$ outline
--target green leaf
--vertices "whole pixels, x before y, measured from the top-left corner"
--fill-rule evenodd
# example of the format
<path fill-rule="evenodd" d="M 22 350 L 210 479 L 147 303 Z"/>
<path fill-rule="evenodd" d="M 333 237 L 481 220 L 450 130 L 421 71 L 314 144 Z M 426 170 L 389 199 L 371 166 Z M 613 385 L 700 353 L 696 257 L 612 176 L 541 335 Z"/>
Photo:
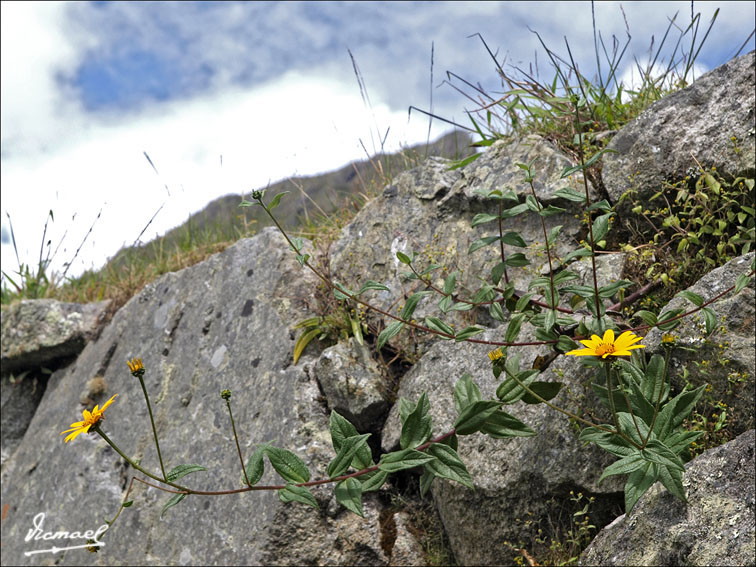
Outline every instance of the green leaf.
<path fill-rule="evenodd" d="M 701 307 L 704 301 L 701 296 L 692 292 L 688 290 L 683 290 L 678 293 L 675 297 L 682 297 L 689 300 L 692 303 L 698 307 Z"/>
<path fill-rule="evenodd" d="M 281 477 L 288 482 L 295 483 L 303 483 L 308 481 L 310 477 L 309 471 L 303 461 L 292 452 L 285 449 L 266 446 L 265 451 L 271 464 Z"/>
<path fill-rule="evenodd" d="M 414 448 L 422 444 L 429 439 L 432 433 L 432 419 L 429 413 L 429 404 L 426 393 L 423 393 L 420 398 L 413 411 L 411 411 L 403 421 L 400 441 L 400 445 L 402 449 Z"/>
<path fill-rule="evenodd" d="M 539 211 L 539 215 L 544 218 L 565 212 L 565 209 L 563 208 L 551 205 L 548 205 L 547 207 Z"/>
<path fill-rule="evenodd" d="M 176 505 L 184 499 L 188 494 L 183 493 L 181 494 L 174 494 L 166 503 L 163 507 L 161 514 L 161 519 L 167 510 L 172 507 Z"/>
<path fill-rule="evenodd" d="M 569 187 L 565 187 L 556 191 L 554 194 L 555 197 L 559 197 L 574 202 L 580 202 L 584 203 L 586 199 L 584 194 L 581 193 L 574 190 Z"/>
<path fill-rule="evenodd" d="M 739 274 L 736 279 L 735 289 L 734 290 L 734 294 L 738 293 L 747 286 L 751 279 L 748 275 L 744 274 Z"/>
<path fill-rule="evenodd" d="M 397 259 L 402 263 L 406 265 L 410 265 L 411 261 L 410 257 L 405 254 L 401 252 L 397 252 L 396 255 Z"/>
<path fill-rule="evenodd" d="M 477 290 L 472 299 L 472 303 L 480 303 L 485 302 L 492 301 L 496 295 L 493 286 L 484 283 L 481 287 Z"/>
<path fill-rule="evenodd" d="M 716 314 L 710 307 L 705 307 L 701 310 L 704 317 L 707 335 L 709 335 L 716 329 L 717 323 L 717 319 Z"/>
<path fill-rule="evenodd" d="M 606 199 L 602 200 L 592 204 L 591 206 L 586 209 L 586 211 L 601 210 L 605 212 L 611 212 L 612 208 Z"/>
<path fill-rule="evenodd" d="M 520 234 L 516 232 L 508 232 L 501 237 L 501 241 L 506 244 L 519 247 L 527 247 L 527 244 Z"/>
<path fill-rule="evenodd" d="M 285 192 L 278 193 L 271 201 L 268 206 L 268 211 L 271 211 L 276 208 L 279 204 L 284 194 L 289 193 L 288 191 L 283 191 Z"/>
<path fill-rule="evenodd" d="M 515 342 L 518 336 L 521 329 L 522 324 L 526 316 L 524 313 L 517 313 L 512 316 L 508 325 L 505 335 L 505 342 L 510 343 Z M 518 305 L 519 307 L 519 300 Z"/>
<path fill-rule="evenodd" d="M 498 285 L 502 277 L 506 270 L 506 263 L 500 261 L 491 271 L 491 277 L 494 284 Z"/>
<path fill-rule="evenodd" d="M 582 247 L 568 253 L 562 260 L 563 264 L 567 264 L 574 258 L 588 257 L 592 255 L 590 248 Z"/>
<path fill-rule="evenodd" d="M 388 473 L 377 469 L 376 471 L 362 475 L 358 478 L 361 483 L 363 493 L 380 489 L 387 479 L 388 477 Z"/>
<path fill-rule="evenodd" d="M 687 503 L 687 500 L 682 482 L 683 471 L 675 468 L 671 469 L 663 466 L 659 466 L 659 479 L 668 491 L 680 500 Z"/>
<path fill-rule="evenodd" d="M 582 347 L 575 342 L 572 338 L 566 335 L 560 335 L 556 347 L 560 352 L 566 352 L 578 349 Z"/>
<path fill-rule="evenodd" d="M 334 287 L 333 292 L 335 297 L 340 300 L 349 300 L 349 296 L 346 294 L 353 295 L 353 292 L 347 288 L 337 282 L 334 282 Z"/>
<path fill-rule="evenodd" d="M 653 463 L 646 462 L 641 467 L 630 474 L 625 485 L 624 493 L 625 495 L 625 509 L 626 513 L 630 513 L 634 506 L 640 498 L 657 480 L 659 476 L 659 467 Z"/>
<path fill-rule="evenodd" d="M 174 482 L 180 479 L 189 474 L 201 471 L 205 471 L 207 469 L 199 465 L 193 464 L 183 464 L 175 467 L 167 473 L 166 478 L 168 482 Z"/>
<path fill-rule="evenodd" d="M 531 263 L 523 253 L 513 253 L 508 256 L 505 262 L 506 265 L 512 267 L 521 267 L 526 266 Z"/>
<path fill-rule="evenodd" d="M 465 407 L 455 422 L 454 426 L 457 435 L 468 435 L 476 432 L 480 429 L 491 414 L 501 407 L 502 403 L 494 401 L 477 401 Z"/>
<path fill-rule="evenodd" d="M 492 318 L 501 322 L 506 322 L 506 315 L 500 303 L 498 301 L 492 302 L 489 306 L 489 313 Z"/>
<path fill-rule="evenodd" d="M 429 291 L 424 291 L 412 294 L 407 300 L 403 309 L 400 315 L 402 319 L 407 320 L 411 319 L 412 315 L 416 309 L 417 305 L 420 300 L 431 292 Z"/>
<path fill-rule="evenodd" d="M 264 458 L 266 444 L 257 448 L 250 457 L 245 468 L 245 472 L 247 481 L 250 485 L 255 485 L 262 478 L 264 471 Z"/>
<path fill-rule="evenodd" d="M 633 315 L 641 318 L 647 325 L 655 326 L 658 320 L 657 316 L 653 312 L 645 310 L 639 310 Z"/>
<path fill-rule="evenodd" d="M 438 303 L 439 308 L 445 315 L 451 309 L 453 305 L 453 301 L 451 296 L 447 295 L 442 298 Z"/>
<path fill-rule="evenodd" d="M 461 168 L 471 163 L 480 157 L 483 153 L 475 153 L 468 157 L 454 162 L 452 164 L 448 169 L 449 171 Z"/>
<path fill-rule="evenodd" d="M 295 343 L 293 354 L 293 364 L 296 365 L 306 347 L 313 339 L 317 337 L 323 332 L 320 327 L 316 327 L 302 333 Z"/>
<path fill-rule="evenodd" d="M 435 476 L 432 471 L 427 468 L 429 467 L 424 467 L 423 473 L 419 481 L 421 498 L 424 497 L 430 488 L 433 480 Z"/>
<path fill-rule="evenodd" d="M 663 355 L 655 354 L 651 358 L 646 368 L 643 383 L 643 393 L 645 397 L 652 405 L 659 401 L 664 401 L 665 396 L 661 395 L 666 384 L 665 367 Z M 632 363 L 627 362 L 628 365 L 632 365 Z"/>
<path fill-rule="evenodd" d="M 368 434 L 356 435 L 344 438 L 335 458 L 329 464 L 327 470 L 327 474 L 329 478 L 337 477 L 345 473 L 352 463 L 353 460 L 360 450 L 367 447 L 366 443 L 371 434 L 367 433 Z M 360 465 L 359 469 L 365 468 Z"/>
<path fill-rule="evenodd" d="M 533 211 L 538 214 L 542 207 L 541 203 L 532 195 L 526 195 L 526 204 L 529 210 Z"/>
<path fill-rule="evenodd" d="M 390 291 L 390 288 L 384 285 L 379 283 L 372 280 L 368 280 L 360 289 L 356 294 L 358 296 L 369 290 L 379 290 Z"/>
<path fill-rule="evenodd" d="M 518 419 L 502 410 L 492 412 L 479 431 L 496 439 L 501 439 L 513 437 L 527 437 L 537 435 L 534 431 L 524 423 Z"/>
<path fill-rule="evenodd" d="M 388 473 L 393 473 L 402 470 L 413 468 L 424 465 L 435 458 L 425 453 L 409 448 L 400 451 L 384 454 L 379 463 L 379 469 Z"/>
<path fill-rule="evenodd" d="M 702 431 L 677 431 L 665 439 L 664 444 L 674 453 L 678 455 L 689 448 L 690 444 L 705 433 Z"/>
<path fill-rule="evenodd" d="M 426 452 L 436 458 L 425 465 L 425 469 L 430 469 L 436 477 L 437 476 L 458 482 L 469 488 L 473 488 L 472 480 L 464 464 L 455 450 L 445 444 L 433 443 Z"/>
<path fill-rule="evenodd" d="M 482 398 L 480 390 L 476 384 L 474 383 L 470 374 L 466 373 L 456 382 L 454 389 L 454 398 L 455 408 L 458 414 L 459 414 L 469 405 L 481 400 Z"/>
<path fill-rule="evenodd" d="M 479 213 L 474 216 L 471 227 L 475 227 L 482 224 L 496 220 L 498 220 L 499 216 L 489 214 Z"/>
<path fill-rule="evenodd" d="M 282 502 L 287 503 L 293 501 L 299 502 L 313 507 L 317 510 L 319 507 L 317 501 L 307 488 L 302 486 L 297 486 L 293 484 L 287 484 L 286 487 L 278 491 L 279 498 Z"/>
<path fill-rule="evenodd" d="M 530 390 L 539 395 L 543 400 L 548 401 L 557 396 L 563 385 L 563 383 L 557 382 L 549 382 L 535 381 L 529 385 Z M 538 399 L 527 391 L 521 399 L 525 404 L 538 404 L 543 402 Z"/>
<path fill-rule="evenodd" d="M 498 242 L 500 238 L 499 236 L 489 236 L 477 240 L 472 243 L 468 250 L 468 254 L 472 253 L 479 249 L 489 245 L 494 242 Z"/>
<path fill-rule="evenodd" d="M 345 418 L 335 411 L 332 411 L 330 415 L 329 424 L 333 448 L 338 453 L 341 449 L 342 445 L 345 438 L 358 435 L 358 432 L 354 426 Z"/>
<path fill-rule="evenodd" d="M 608 214 L 601 215 L 596 218 L 593 223 L 593 237 L 595 243 L 603 239 L 608 232 L 609 224 L 609 219 L 615 213 L 606 213 Z"/>
<path fill-rule="evenodd" d="M 134 501 L 133 500 L 129 500 L 129 501 L 123 503 L 122 506 L 125 508 L 131 507 L 132 506 Z"/>
<path fill-rule="evenodd" d="M 599 297 L 607 299 L 613 297 L 619 290 L 624 289 L 633 285 L 633 282 L 626 280 L 619 280 L 610 284 L 603 286 L 599 288 Z"/>
<path fill-rule="evenodd" d="M 385 345 L 387 341 L 400 332 L 402 328 L 405 324 L 401 321 L 394 321 L 385 328 L 379 335 L 377 345 L 377 349 L 380 350 Z"/>
<path fill-rule="evenodd" d="M 678 469 L 684 472 L 684 465 L 681 459 L 675 453 L 659 440 L 652 439 L 647 442 L 645 447 L 641 452 L 644 460 L 667 467 L 669 469 Z"/>
<path fill-rule="evenodd" d="M 443 295 L 449 295 L 453 293 L 456 284 L 457 272 L 455 271 L 448 275 L 444 282 L 443 289 Z"/>
<path fill-rule="evenodd" d="M 506 219 L 514 217 L 528 210 L 527 204 L 523 203 L 506 209 L 502 212 L 501 218 L 505 220 Z"/>
<path fill-rule="evenodd" d="M 637 450 L 630 455 L 624 457 L 605 468 L 604 471 L 599 479 L 600 484 L 603 480 L 603 479 L 609 476 L 624 474 L 630 474 L 642 467 L 645 461 Z"/>
<path fill-rule="evenodd" d="M 663 440 L 675 430 L 691 412 L 702 395 L 706 385 L 704 384 L 694 390 L 682 392 L 672 399 L 667 402 L 659 413 L 653 430 L 659 439 Z"/>
<path fill-rule="evenodd" d="M 562 229 L 564 225 L 557 225 L 550 229 L 548 234 L 547 241 L 550 246 L 552 246 L 556 240 Z M 555 280 L 556 282 L 556 277 Z"/>
<path fill-rule="evenodd" d="M 523 311 L 529 304 L 530 300 L 536 293 L 526 293 L 518 299 L 517 303 L 516 301 L 515 311 Z"/>
<path fill-rule="evenodd" d="M 515 378 L 511 376 L 499 385 L 496 392 L 496 396 L 505 404 L 509 405 L 521 400 L 527 391 L 519 384 Z M 535 369 L 522 372 L 516 374 L 518 380 L 525 386 L 529 386 L 541 371 Z"/>
<path fill-rule="evenodd" d="M 594 443 L 603 449 L 617 456 L 624 457 L 634 454 L 637 452 L 631 445 L 617 434 L 607 432 L 591 426 L 582 430 L 579 436 L 581 441 Z M 605 428 L 610 428 L 611 426 L 604 425 Z"/>
<path fill-rule="evenodd" d="M 436 331 L 442 332 L 452 336 L 454 336 L 454 330 L 449 325 L 445 323 L 441 320 L 435 317 L 427 317 L 424 322 L 427 327 Z M 449 341 L 451 337 L 442 337 L 441 338 Z"/>
<path fill-rule="evenodd" d="M 684 312 L 684 309 L 675 309 L 663 312 L 659 315 L 657 325 L 660 330 L 667 331 L 672 330 L 680 324 L 680 319 L 666 323 L 664 322 L 672 319 L 677 316 Z"/>
<path fill-rule="evenodd" d="M 362 503 L 362 496 L 363 488 L 360 482 L 355 478 L 349 478 L 338 483 L 335 487 L 334 492 L 337 500 L 342 506 L 364 518 Z"/>
<path fill-rule="evenodd" d="M 455 335 L 455 342 L 459 342 L 478 334 L 484 332 L 484 329 L 476 327 L 467 327 Z"/>

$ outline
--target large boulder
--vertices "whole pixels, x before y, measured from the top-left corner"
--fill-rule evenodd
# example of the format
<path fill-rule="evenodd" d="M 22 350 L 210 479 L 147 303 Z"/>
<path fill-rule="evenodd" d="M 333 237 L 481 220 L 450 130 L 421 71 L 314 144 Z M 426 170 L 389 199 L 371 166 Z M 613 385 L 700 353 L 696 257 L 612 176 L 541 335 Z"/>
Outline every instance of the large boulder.
<path fill-rule="evenodd" d="M 679 181 L 698 169 L 696 160 L 705 168 L 716 167 L 718 172 L 733 178 L 743 175 L 754 176 L 756 157 L 756 149 L 754 133 L 755 107 L 754 90 L 755 84 L 755 52 L 750 52 L 714 69 L 697 79 L 691 86 L 671 94 L 650 106 L 633 121 L 622 128 L 607 146 L 611 150 L 602 157 L 602 178 L 612 204 L 616 203 L 627 190 L 637 191 L 633 198 L 644 203 L 660 189 L 663 181 Z"/>
<path fill-rule="evenodd" d="M 332 457 L 327 411 L 317 384 L 304 367 L 292 366 L 294 338 L 290 325 L 309 315 L 305 301 L 314 278 L 299 267 L 284 240 L 273 230 L 266 230 L 191 268 L 166 275 L 148 286 L 117 313 L 96 342 L 89 343 L 73 365 L 54 373 L 22 443 L 2 471 L 3 530 L 3 564 L 42 564 L 52 559 L 50 554 L 23 556 L 26 551 L 65 546 L 61 541 L 23 541 L 38 514 L 44 513 L 43 530 L 94 530 L 117 511 L 134 471 L 97 435 L 81 435 L 66 445 L 59 433 L 81 418 L 82 409 L 118 396 L 106 412 L 104 431 L 126 452 L 152 471 L 160 471 L 140 382 L 130 375 L 125 360 L 141 356 L 146 368 L 145 383 L 149 392 L 167 471 L 182 463 L 197 463 L 208 469 L 181 480 L 199 490 L 235 489 L 240 487 L 240 464 L 221 390 L 229 388 L 236 427 L 245 459 L 259 445 L 266 442 L 295 451 L 309 467 L 313 478 L 324 478 L 327 464 Z M 380 546 L 381 499 L 366 497 L 364 522 L 334 503 L 332 486 L 313 490 L 321 510 L 294 503 L 283 504 L 274 490 L 217 497 L 190 496 L 161 517 L 161 510 L 170 495 L 136 482 L 131 494 L 135 505 L 125 510 L 103 538 L 106 544 L 96 556 L 76 548 L 54 558 L 60 564 L 387 564 L 390 556 Z M 81 391 L 93 376 L 99 377 L 100 389 L 82 406 Z M 282 481 L 268 468 L 261 484 L 278 484 Z"/>
<path fill-rule="evenodd" d="M 1 316 L 0 377 L 2 381 L 0 406 L 2 410 L 0 424 L 0 463 L 4 464 L 20 443 L 43 395 L 51 372 L 71 362 L 82 350 L 87 342 L 96 339 L 107 318 L 109 301 L 88 304 L 66 303 L 50 299 L 24 300 L 3 307 Z"/>
<path fill-rule="evenodd" d="M 721 566 L 753 565 L 756 554 L 756 517 L 754 513 L 756 474 L 754 469 L 755 447 L 754 430 L 750 430 L 729 443 L 709 450 L 687 464 L 682 480 L 687 492 L 688 503 L 677 500 L 658 482 L 641 498 L 629 515 L 623 515 L 601 531 L 580 557 L 580 565 L 632 565 L 645 566 L 668 565 Z"/>
<path fill-rule="evenodd" d="M 2 309 L 1 320 L 1 333 L 0 362 L 3 374 L 50 364 L 56 359 L 69 357 L 80 353 L 88 341 L 96 337 L 104 322 L 109 301 L 88 304 L 66 303 L 51 299 L 23 300 Z"/>

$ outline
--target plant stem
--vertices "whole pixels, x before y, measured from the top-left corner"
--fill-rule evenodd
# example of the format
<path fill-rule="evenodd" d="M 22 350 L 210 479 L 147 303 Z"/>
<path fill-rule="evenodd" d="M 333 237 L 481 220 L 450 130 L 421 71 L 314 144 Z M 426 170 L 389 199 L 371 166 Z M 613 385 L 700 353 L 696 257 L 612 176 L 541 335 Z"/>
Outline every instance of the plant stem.
<path fill-rule="evenodd" d="M 134 468 L 153 479 L 162 482 L 191 494 L 192 491 L 189 489 L 180 485 L 173 483 L 164 478 L 161 478 L 138 465 L 130 458 L 101 430 L 97 424 L 93 429 L 96 432 L 124 459 Z"/>
<path fill-rule="evenodd" d="M 159 445 L 158 437 L 149 398 L 148 393 L 145 386 L 144 381 L 142 376 L 138 376 L 144 395 L 151 423 L 155 441 L 158 456 L 162 473 L 163 473 L 163 480 L 167 482 L 167 474 L 166 474 Z"/>
<path fill-rule="evenodd" d="M 229 399 L 226 399 L 226 402 L 231 422 L 233 432 L 238 454 L 240 461 L 242 469 L 242 473 L 246 484 L 251 487 L 251 485 L 247 476 L 239 443 L 231 408 Z"/>

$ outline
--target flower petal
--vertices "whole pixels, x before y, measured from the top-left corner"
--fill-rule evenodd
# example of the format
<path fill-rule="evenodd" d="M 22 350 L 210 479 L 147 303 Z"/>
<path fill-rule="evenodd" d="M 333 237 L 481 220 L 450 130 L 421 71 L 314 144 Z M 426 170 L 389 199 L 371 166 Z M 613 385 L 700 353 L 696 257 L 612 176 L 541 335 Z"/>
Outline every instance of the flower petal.
<path fill-rule="evenodd" d="M 114 400 L 115 398 L 118 394 L 115 394 L 105 403 L 100 411 L 100 413 L 104 412 Z"/>

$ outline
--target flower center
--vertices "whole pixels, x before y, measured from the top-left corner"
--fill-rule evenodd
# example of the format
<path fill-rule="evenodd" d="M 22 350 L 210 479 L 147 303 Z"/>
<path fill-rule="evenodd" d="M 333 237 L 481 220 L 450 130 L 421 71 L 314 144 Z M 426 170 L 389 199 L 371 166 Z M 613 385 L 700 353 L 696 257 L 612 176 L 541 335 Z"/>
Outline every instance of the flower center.
<path fill-rule="evenodd" d="M 596 356 L 603 356 L 607 354 L 611 354 L 615 352 L 615 348 L 614 344 L 610 343 L 607 344 L 603 343 L 596 348 Z"/>

